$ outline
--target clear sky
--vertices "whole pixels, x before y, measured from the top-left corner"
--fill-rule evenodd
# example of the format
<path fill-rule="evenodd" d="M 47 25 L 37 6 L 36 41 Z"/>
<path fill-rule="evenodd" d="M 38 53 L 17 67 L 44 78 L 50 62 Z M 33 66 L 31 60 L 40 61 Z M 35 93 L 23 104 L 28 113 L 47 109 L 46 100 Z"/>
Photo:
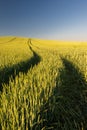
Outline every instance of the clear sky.
<path fill-rule="evenodd" d="M 0 0 L 0 36 L 10 35 L 15 36 L 34 37 L 36 38 L 62 40 L 72 40 L 87 41 L 87 0 Z"/>

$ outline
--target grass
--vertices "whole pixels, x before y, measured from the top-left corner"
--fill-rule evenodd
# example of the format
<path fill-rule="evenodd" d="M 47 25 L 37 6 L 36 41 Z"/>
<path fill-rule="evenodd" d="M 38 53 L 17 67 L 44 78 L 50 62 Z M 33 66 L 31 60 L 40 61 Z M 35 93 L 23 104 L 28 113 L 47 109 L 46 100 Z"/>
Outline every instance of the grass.
<path fill-rule="evenodd" d="M 87 65 L 87 56 L 86 52 L 87 48 L 87 43 L 80 43 L 72 42 L 74 43 L 67 42 L 55 41 L 35 39 L 12 37 L 2 37 L 0 40 L 0 87 L 2 87 L 2 90 L 0 94 L 0 129 L 3 130 L 87 130 Z"/>

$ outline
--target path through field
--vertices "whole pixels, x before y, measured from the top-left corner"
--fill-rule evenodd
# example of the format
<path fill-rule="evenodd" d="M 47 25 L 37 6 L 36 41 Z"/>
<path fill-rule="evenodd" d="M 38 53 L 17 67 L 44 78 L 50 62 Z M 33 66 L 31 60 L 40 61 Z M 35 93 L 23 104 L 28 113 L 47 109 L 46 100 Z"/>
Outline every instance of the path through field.
<path fill-rule="evenodd" d="M 76 46 L 71 45 L 68 47 L 65 43 L 58 46 L 55 41 L 55 45 L 49 42 L 45 40 L 46 43 L 43 42 L 45 41 L 26 38 L 25 39 L 17 38 L 10 38 L 7 43 L 2 39 L 1 45 L 0 52 L 0 90 L 0 130 L 87 130 L 87 77 L 86 73 L 87 65 L 86 56 L 85 49 L 86 51 L 85 45 L 83 48 L 78 46 L 74 44 Z M 3 60 L 3 55 L 4 57 L 5 60 Z M 15 49 L 15 51 L 12 50 Z"/>
<path fill-rule="evenodd" d="M 32 67 L 32 68 L 36 65 L 41 61 L 41 57 L 34 51 L 30 45 L 29 44 L 29 49 L 32 51 L 33 55 L 32 57 L 25 61 L 23 61 L 10 67 L 5 67 L 4 69 L 0 70 L 0 91 L 2 91 L 2 85 L 4 84 L 8 84 L 9 82 L 9 80 L 10 78 L 15 79 L 16 76 L 19 75 L 20 71 L 21 72 L 26 74 L 31 67 Z"/>
<path fill-rule="evenodd" d="M 49 101 L 45 102 L 37 116 L 35 120 L 39 118 L 37 117 L 40 116 L 41 123 L 37 124 L 33 127 L 33 130 L 37 129 L 35 130 L 41 129 L 48 130 L 61 130 L 61 128 L 64 130 L 87 130 L 87 102 L 85 99 L 86 94 L 85 92 L 87 89 L 87 83 L 84 78 L 83 74 L 80 72 L 78 68 L 76 68 L 72 62 L 64 58 L 61 58 L 64 67 L 62 68 L 60 68 L 60 77 L 59 75 L 56 79 L 56 86 L 53 90 L 53 94 L 52 95 L 48 100 Z"/>

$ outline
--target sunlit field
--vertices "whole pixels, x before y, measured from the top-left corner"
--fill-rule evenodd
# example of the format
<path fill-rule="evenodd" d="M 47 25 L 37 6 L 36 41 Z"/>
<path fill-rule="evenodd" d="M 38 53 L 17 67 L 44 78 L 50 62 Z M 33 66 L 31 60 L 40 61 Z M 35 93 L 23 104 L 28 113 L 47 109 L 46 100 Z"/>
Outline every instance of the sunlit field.
<path fill-rule="evenodd" d="M 61 41 L 43 40 L 32 38 L 7 37 L 6 37 L 1 37 L 0 40 L 0 130 L 87 130 L 87 42 L 77 42 Z"/>

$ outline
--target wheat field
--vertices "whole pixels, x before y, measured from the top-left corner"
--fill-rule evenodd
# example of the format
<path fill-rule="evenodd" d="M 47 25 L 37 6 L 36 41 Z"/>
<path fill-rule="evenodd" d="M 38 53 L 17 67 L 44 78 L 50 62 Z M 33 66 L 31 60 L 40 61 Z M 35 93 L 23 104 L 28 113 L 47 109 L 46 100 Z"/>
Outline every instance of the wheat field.
<path fill-rule="evenodd" d="M 86 130 L 87 128 L 87 43 L 77 42 L 72 42 L 45 40 L 38 39 L 32 38 L 10 37 L 0 37 L 0 130 Z"/>

